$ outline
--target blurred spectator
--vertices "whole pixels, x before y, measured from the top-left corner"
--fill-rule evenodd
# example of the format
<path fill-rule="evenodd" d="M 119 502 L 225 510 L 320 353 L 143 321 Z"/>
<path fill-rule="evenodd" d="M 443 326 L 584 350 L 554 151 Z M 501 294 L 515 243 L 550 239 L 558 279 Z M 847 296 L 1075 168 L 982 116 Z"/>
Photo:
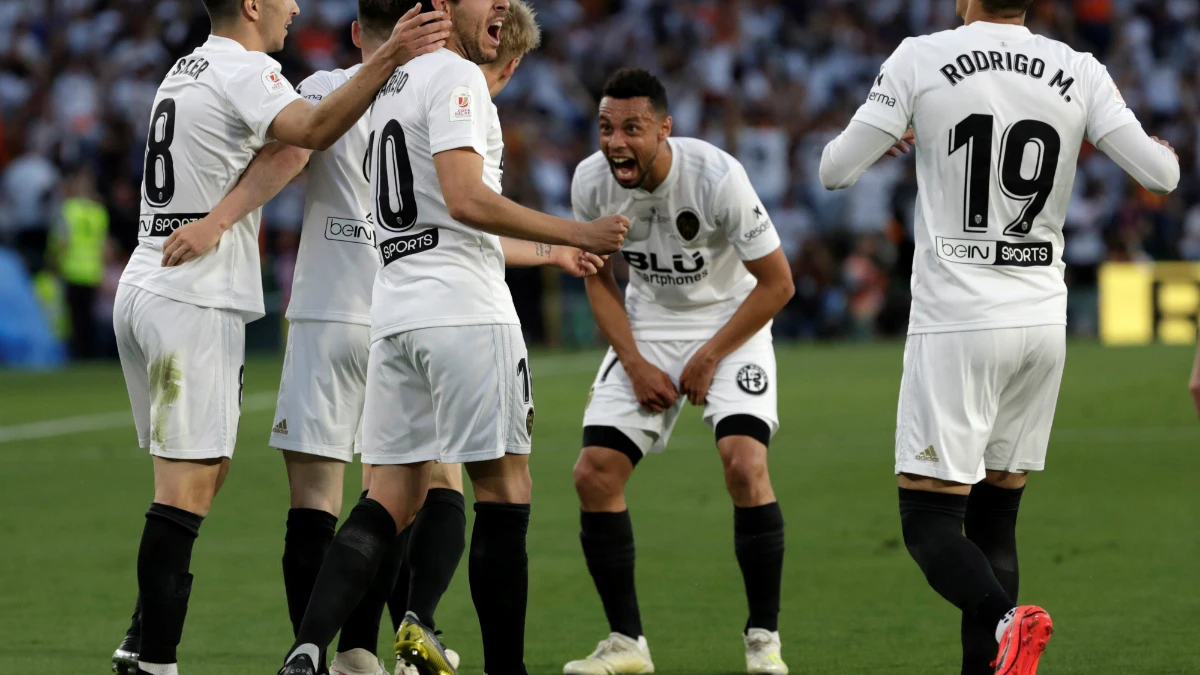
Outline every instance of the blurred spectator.
<path fill-rule="evenodd" d="M 620 66 L 639 65 L 659 73 L 668 89 L 677 133 L 716 142 L 741 159 L 777 226 L 797 278 L 797 296 L 775 326 L 781 336 L 814 339 L 904 333 L 915 179 L 910 158 L 884 161 L 867 172 L 853 190 L 828 194 L 816 178 L 821 147 L 840 130 L 864 98 L 881 63 L 904 37 L 957 27 L 952 0 L 533 0 L 545 31 L 543 48 L 527 58 L 511 86 L 497 99 L 507 143 L 504 183 L 506 194 L 551 213 L 570 214 L 569 187 L 575 164 L 596 150 L 594 111 L 605 77 Z M 171 63 L 203 42 L 209 26 L 201 4 L 193 0 L 0 0 L 0 241 L 18 249 L 30 270 L 40 270 L 65 166 L 92 166 L 100 199 L 111 217 L 112 260 L 120 262 L 135 245 L 146 127 L 155 90 Z M 1185 168 L 1179 191 L 1163 200 L 1136 188 L 1111 160 L 1085 145 L 1067 228 L 1068 282 L 1080 297 L 1072 303 L 1072 328 L 1088 334 L 1096 267 L 1105 260 L 1200 258 L 1200 70 L 1200 3 L 1195 0 L 1038 0 L 1027 21 L 1033 31 L 1092 52 L 1108 66 L 1124 97 L 1150 132 L 1173 143 Z M 275 55 L 293 83 L 316 69 L 348 66 L 359 57 L 348 36 L 356 0 L 309 0 L 303 3 L 284 51 Z M 265 214 L 264 278 L 280 290 L 278 312 L 286 299 L 299 220 L 295 194 L 287 194 Z M 532 340 L 544 337 L 546 294 L 559 293 L 573 336 L 586 313 L 577 284 L 547 284 L 539 273 L 515 273 L 511 280 Z"/>
<path fill-rule="evenodd" d="M 97 289 L 103 280 L 105 269 L 105 252 L 109 226 L 109 216 L 96 191 L 95 180 L 90 168 L 85 167 L 75 170 L 65 181 L 63 198 L 50 240 L 49 257 L 50 265 L 63 281 L 65 298 L 70 320 L 70 356 L 75 359 L 90 359 L 96 355 L 97 325 L 95 318 Z"/>

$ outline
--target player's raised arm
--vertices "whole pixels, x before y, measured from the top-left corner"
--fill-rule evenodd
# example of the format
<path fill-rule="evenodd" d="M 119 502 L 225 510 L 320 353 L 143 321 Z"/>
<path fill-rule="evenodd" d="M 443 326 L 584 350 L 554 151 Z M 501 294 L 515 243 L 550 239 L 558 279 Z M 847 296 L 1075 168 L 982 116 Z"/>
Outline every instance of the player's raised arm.
<path fill-rule="evenodd" d="M 483 181 L 483 157 L 472 148 L 456 148 L 435 154 L 434 161 L 449 213 L 453 219 L 496 235 L 546 243 L 572 246 L 600 255 L 607 255 L 619 250 L 629 225 L 628 219 L 619 215 L 601 217 L 589 223 L 581 223 L 542 213 L 522 206 L 504 197 L 487 187 Z"/>
<path fill-rule="evenodd" d="M 417 56 L 435 51 L 444 45 L 449 35 L 450 21 L 441 11 L 421 13 L 419 3 L 399 19 L 389 40 L 383 44 L 349 81 L 315 105 L 304 101 L 295 101 L 277 114 L 269 127 L 269 136 L 294 146 L 320 150 L 327 149 L 365 114 L 378 92 L 395 70 Z"/>

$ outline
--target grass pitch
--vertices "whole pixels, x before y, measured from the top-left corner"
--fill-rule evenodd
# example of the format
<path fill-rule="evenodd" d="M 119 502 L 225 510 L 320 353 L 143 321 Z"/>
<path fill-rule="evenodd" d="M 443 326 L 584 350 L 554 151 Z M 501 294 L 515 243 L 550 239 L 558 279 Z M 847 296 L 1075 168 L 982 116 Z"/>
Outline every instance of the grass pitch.
<path fill-rule="evenodd" d="M 1041 603 L 1053 613 L 1058 630 L 1040 669 L 1043 674 L 1200 673 L 1200 577 L 1196 573 L 1200 552 L 1200 432 L 1185 387 L 1192 352 L 1184 348 L 1105 349 L 1091 344 L 1072 344 L 1045 474 L 1032 478 L 1021 513 L 1022 601 Z M 900 541 L 892 463 L 892 436 L 901 363 L 901 345 L 779 348 L 780 431 L 772 446 L 771 473 L 788 522 L 788 546 L 781 625 L 785 658 L 796 675 L 958 673 L 958 615 L 929 589 Z M 135 558 L 144 512 L 152 497 L 150 461 L 137 446 L 120 371 L 115 364 L 74 368 L 54 374 L 0 374 L 0 674 L 105 674 L 135 597 Z M 638 583 L 646 629 L 659 674 L 729 675 L 744 672 L 740 637 L 746 607 L 732 545 L 732 512 L 711 438 L 696 409 L 687 410 L 666 453 L 641 463 L 628 490 L 638 543 Z M 185 675 L 268 675 L 276 671 L 290 639 L 279 564 L 288 501 L 282 459 L 266 446 L 279 370 L 278 359 L 252 359 L 246 374 L 246 403 L 233 470 L 197 542 L 192 570 L 196 577 L 180 659 Z M 565 661 L 586 655 L 608 631 L 581 554 L 571 469 L 579 447 L 581 413 L 600 354 L 535 354 L 534 510 L 529 538 L 531 587 L 526 659 L 532 675 L 556 675 Z M 439 626 L 464 658 L 463 673 L 480 673 L 481 655 L 464 563 L 438 614 Z M 351 471 L 346 506 L 359 488 Z M 380 642 L 386 655 L 390 641 L 385 629 Z"/>

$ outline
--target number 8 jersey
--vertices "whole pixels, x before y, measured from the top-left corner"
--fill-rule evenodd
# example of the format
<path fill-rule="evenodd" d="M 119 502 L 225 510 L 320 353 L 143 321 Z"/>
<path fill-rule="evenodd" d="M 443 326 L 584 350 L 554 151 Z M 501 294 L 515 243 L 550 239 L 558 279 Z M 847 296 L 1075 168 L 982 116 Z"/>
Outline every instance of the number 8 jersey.
<path fill-rule="evenodd" d="M 433 159 L 437 153 L 459 149 L 471 150 L 483 158 L 483 183 L 499 194 L 501 187 L 503 140 L 496 109 L 491 100 L 485 78 L 478 66 L 447 49 L 418 57 L 396 70 L 377 96 L 371 112 L 368 161 L 371 187 L 371 202 L 382 269 L 377 273 L 372 298 L 372 340 L 420 328 L 496 324 L 520 324 L 505 279 L 504 259 L 499 237 L 454 220 L 449 213 Z"/>
<path fill-rule="evenodd" d="M 277 114 L 300 97 L 280 73 L 279 64 L 264 53 L 247 51 L 236 41 L 211 35 L 203 46 L 175 63 L 157 91 L 147 137 L 138 238 L 139 242 L 121 278 L 121 282 L 179 302 L 240 312 L 249 321 L 264 315 L 258 243 L 261 210 L 256 210 L 225 232 L 216 246 L 204 255 L 176 267 L 161 267 L 163 242 L 178 227 L 204 217 L 231 190 L 259 150 L 268 142 L 268 129 Z"/>
<path fill-rule="evenodd" d="M 853 118 L 900 138 L 911 125 L 915 132 L 918 191 L 914 225 L 916 250 L 912 280 L 911 334 L 1066 324 L 1066 296 L 1062 257 L 1064 223 L 1082 140 L 1096 143 L 1116 129 L 1137 122 L 1102 64 L 1088 54 L 1076 52 L 1065 44 L 1035 35 L 1023 26 L 976 22 L 957 29 L 905 40 L 882 66 L 867 100 Z"/>

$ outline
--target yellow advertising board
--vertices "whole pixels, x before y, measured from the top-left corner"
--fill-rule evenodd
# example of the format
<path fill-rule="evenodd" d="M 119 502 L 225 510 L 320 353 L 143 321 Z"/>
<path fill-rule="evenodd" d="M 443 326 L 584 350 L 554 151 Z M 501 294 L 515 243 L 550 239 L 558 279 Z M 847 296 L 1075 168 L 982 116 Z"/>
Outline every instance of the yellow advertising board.
<path fill-rule="evenodd" d="M 1101 267 L 1099 277 L 1099 312 L 1101 341 L 1107 345 L 1141 345 L 1157 342 L 1172 344 L 1193 344 L 1197 336 L 1197 321 L 1200 316 L 1200 264 L 1184 262 L 1153 263 L 1106 263 Z"/>

